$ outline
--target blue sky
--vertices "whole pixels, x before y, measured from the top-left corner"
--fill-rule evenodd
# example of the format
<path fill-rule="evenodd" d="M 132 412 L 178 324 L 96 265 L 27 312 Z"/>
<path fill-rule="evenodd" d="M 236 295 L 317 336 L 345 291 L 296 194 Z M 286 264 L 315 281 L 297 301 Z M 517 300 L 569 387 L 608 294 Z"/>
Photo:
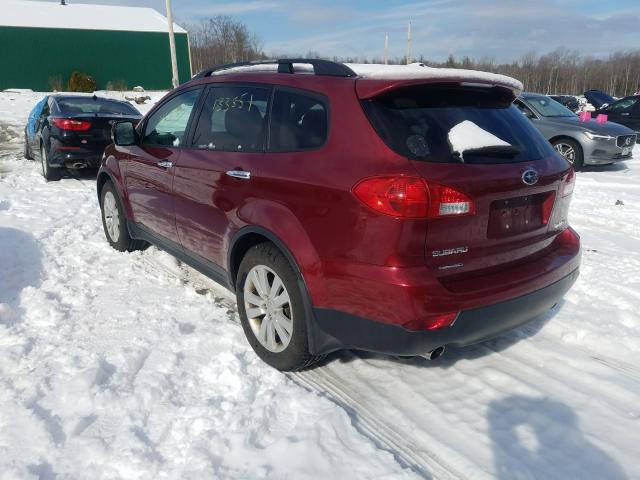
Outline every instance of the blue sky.
<path fill-rule="evenodd" d="M 178 23 L 184 24 L 219 14 L 230 15 L 243 22 L 259 36 L 264 50 L 269 54 L 305 54 L 310 51 L 318 51 L 324 56 L 352 56 L 383 57 L 385 32 L 389 35 L 391 57 L 403 57 L 406 47 L 406 30 L 408 19 L 412 21 L 414 56 L 424 55 L 426 59 L 443 60 L 451 53 L 455 56 L 490 57 L 498 61 L 514 60 L 527 52 L 545 53 L 559 47 L 580 51 L 583 55 L 606 56 L 614 50 L 640 49 L 640 0 L 450 0 L 406 1 L 356 0 L 352 1 L 318 0 L 247 0 L 238 2 L 203 0 L 172 0 L 174 15 Z M 74 3 L 95 3 L 153 7 L 164 14 L 165 0 L 79 0 Z"/>

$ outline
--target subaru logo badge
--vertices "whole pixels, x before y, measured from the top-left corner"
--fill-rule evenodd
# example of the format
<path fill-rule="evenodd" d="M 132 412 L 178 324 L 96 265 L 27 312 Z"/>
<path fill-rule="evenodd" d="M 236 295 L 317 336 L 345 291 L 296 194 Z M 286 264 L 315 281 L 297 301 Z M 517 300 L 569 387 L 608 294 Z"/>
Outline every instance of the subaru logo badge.
<path fill-rule="evenodd" d="M 522 175 L 522 180 L 525 184 L 529 185 L 533 185 L 537 183 L 539 179 L 539 175 L 536 171 L 532 169 L 527 169 Z"/>

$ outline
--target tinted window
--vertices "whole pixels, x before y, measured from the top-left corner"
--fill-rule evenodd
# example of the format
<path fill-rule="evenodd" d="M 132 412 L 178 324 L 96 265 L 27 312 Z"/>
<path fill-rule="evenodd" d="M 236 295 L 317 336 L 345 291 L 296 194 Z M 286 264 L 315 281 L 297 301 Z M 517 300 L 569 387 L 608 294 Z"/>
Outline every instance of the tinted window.
<path fill-rule="evenodd" d="M 141 115 L 134 107 L 127 103 L 118 101 L 101 98 L 87 97 L 66 98 L 62 97 L 57 100 L 59 110 L 64 114 L 90 113 L 89 114 L 99 113 L 121 115 Z"/>
<path fill-rule="evenodd" d="M 277 89 L 275 93 L 271 119 L 269 151 L 292 151 L 318 148 L 325 143 L 328 131 L 327 109 L 324 100 L 318 96 L 298 91 Z"/>
<path fill-rule="evenodd" d="M 488 150 L 464 151 L 464 163 L 494 163 L 517 162 L 539 159 L 553 154 L 550 145 L 516 107 L 511 105 L 511 93 L 499 88 L 486 88 L 435 86 L 418 86 L 398 89 L 386 94 L 364 102 L 365 111 L 376 130 L 388 146 L 400 154 L 414 160 L 445 163 L 461 163 L 462 158 L 454 153 L 449 140 L 449 132 L 459 124 L 470 122 L 476 132 L 481 129 L 506 143 L 511 147 Z"/>
<path fill-rule="evenodd" d="M 205 148 L 210 150 L 242 152 L 262 151 L 264 144 L 267 111 L 270 89 L 261 87 L 249 86 L 218 86 L 211 89 L 206 99 L 195 130 L 192 143 L 197 148 Z"/>
<path fill-rule="evenodd" d="M 188 123 L 190 117 L 201 90 L 199 89 L 193 89 L 182 93 L 172 98 L 157 109 L 149 118 L 146 124 L 144 136 L 142 142 L 143 144 L 173 146 L 176 147 L 183 146 L 184 138 Z"/>

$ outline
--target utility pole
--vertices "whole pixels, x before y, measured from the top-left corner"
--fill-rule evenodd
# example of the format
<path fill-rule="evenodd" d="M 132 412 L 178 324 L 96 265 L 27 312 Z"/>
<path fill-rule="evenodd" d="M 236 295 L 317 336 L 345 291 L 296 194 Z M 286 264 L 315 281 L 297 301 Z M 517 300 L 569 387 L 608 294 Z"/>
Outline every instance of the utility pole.
<path fill-rule="evenodd" d="M 388 33 L 385 33 L 385 37 L 384 54 L 384 63 L 385 65 L 388 64 Z"/>
<path fill-rule="evenodd" d="M 407 39 L 407 46 L 406 63 L 407 65 L 411 63 L 411 49 L 412 45 L 411 28 L 411 21 L 408 22 Z"/>
<path fill-rule="evenodd" d="M 169 38 L 172 69 L 172 83 L 174 88 L 179 85 L 178 72 L 176 51 L 174 34 L 172 13 L 171 6 L 171 0 L 166 0 L 166 6 L 168 25 Z"/>

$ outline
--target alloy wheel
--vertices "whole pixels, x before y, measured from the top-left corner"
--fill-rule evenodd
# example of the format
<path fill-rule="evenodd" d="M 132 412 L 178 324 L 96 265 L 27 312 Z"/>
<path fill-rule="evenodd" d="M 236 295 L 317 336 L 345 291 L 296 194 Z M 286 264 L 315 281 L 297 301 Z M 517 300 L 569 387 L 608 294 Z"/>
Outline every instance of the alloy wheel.
<path fill-rule="evenodd" d="M 575 150 L 571 145 L 561 142 L 554 145 L 554 148 L 568 161 L 572 164 L 575 162 Z"/>
<path fill-rule="evenodd" d="M 111 240 L 114 243 L 118 242 L 120 235 L 120 222 L 119 213 L 115 197 L 111 191 L 107 191 L 105 194 L 103 204 L 103 213 L 106 229 Z"/>
<path fill-rule="evenodd" d="M 247 317 L 253 333 L 263 347 L 274 353 L 279 353 L 286 349 L 290 342 L 293 332 L 293 320 L 291 304 L 289 294 L 280 277 L 270 268 L 264 265 L 256 265 L 248 273 L 244 285 L 244 304 Z"/>

